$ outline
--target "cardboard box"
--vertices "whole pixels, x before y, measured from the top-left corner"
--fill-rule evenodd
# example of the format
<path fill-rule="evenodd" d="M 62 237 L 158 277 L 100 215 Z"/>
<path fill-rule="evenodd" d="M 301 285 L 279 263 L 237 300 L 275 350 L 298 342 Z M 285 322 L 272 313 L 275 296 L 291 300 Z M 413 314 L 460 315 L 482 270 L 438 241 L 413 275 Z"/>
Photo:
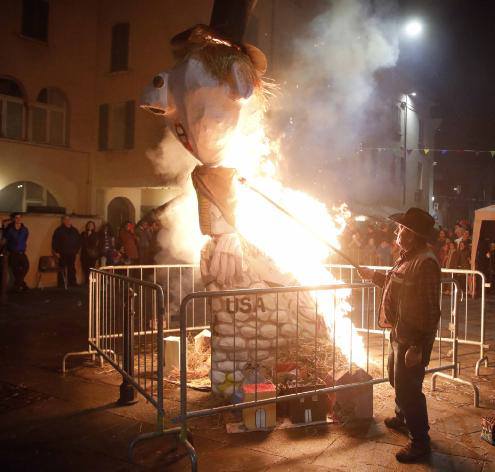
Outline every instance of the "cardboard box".
<path fill-rule="evenodd" d="M 265 404 L 250 408 L 246 408 L 242 410 L 243 416 L 243 422 L 247 430 L 270 429 L 276 428 L 276 402 L 271 403 Z M 260 384 L 245 384 L 243 387 L 245 402 L 249 401 L 260 400 L 268 398 L 274 398 L 276 395 L 276 388 L 274 384 L 270 383 L 264 383 Z"/>
<path fill-rule="evenodd" d="M 371 419 L 373 416 L 373 385 L 363 385 L 352 388 L 336 391 L 335 400 L 339 411 L 344 415 L 353 419 Z M 327 379 L 327 386 L 345 385 L 369 381 L 373 378 L 362 369 L 358 368 L 351 373 L 348 371 L 343 371 L 336 374 L 334 383 L 330 373 Z"/>
<path fill-rule="evenodd" d="M 168 375 L 174 368 L 180 371 L 180 337 L 176 336 L 169 336 L 164 338 L 164 376 Z"/>
<path fill-rule="evenodd" d="M 312 395 L 288 401 L 288 415 L 292 423 L 296 424 L 301 423 L 310 423 L 320 421 L 326 421 L 329 410 L 329 402 L 327 394 L 316 393 Z M 286 395 L 296 393 L 305 392 L 316 389 L 325 388 L 326 384 L 318 384 L 316 385 L 298 385 L 297 390 L 295 386 L 286 388 L 281 393 L 281 395 Z"/>

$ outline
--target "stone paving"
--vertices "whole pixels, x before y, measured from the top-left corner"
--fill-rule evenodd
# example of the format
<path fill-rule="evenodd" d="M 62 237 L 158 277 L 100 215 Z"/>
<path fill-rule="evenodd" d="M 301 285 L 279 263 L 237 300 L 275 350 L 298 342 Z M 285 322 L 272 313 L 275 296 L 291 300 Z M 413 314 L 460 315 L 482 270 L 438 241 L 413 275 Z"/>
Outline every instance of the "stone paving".
<path fill-rule="evenodd" d="M 0 392 L 4 393 L 0 401 L 0 457 L 3 471 L 153 470 L 184 471 L 190 470 L 187 458 L 171 464 L 166 451 L 176 443 L 169 437 L 151 440 L 137 447 L 133 463 L 127 457 L 127 444 L 141 432 L 153 431 L 156 421 L 153 409 L 143 400 L 132 406 L 117 408 L 119 377 L 107 366 L 97 367 L 84 360 L 75 360 L 72 364 L 73 369 L 66 377 L 60 374 L 61 359 L 65 352 L 84 349 L 86 332 L 86 295 L 82 289 L 67 292 L 54 290 L 36 291 L 11 297 L 9 304 L 0 308 Z M 495 448 L 480 439 L 480 417 L 495 412 L 495 367 L 482 368 L 481 377 L 474 380 L 481 390 L 481 409 L 472 407 L 472 395 L 468 388 L 439 381 L 438 390 L 431 393 L 428 378 L 425 383 L 430 419 L 433 451 L 429 459 L 420 464 L 403 465 L 396 462 L 394 454 L 408 439 L 384 427 L 383 419 L 392 409 L 392 389 L 386 384 L 374 386 L 374 419 L 370 422 L 279 430 L 269 433 L 226 434 L 225 419 L 217 416 L 194 421 L 190 423 L 201 471 L 317 471 L 382 470 L 495 471 Z M 473 347 L 462 347 L 462 376 L 473 378 L 477 350 Z M 167 387 L 167 409 L 176 411 L 178 406 L 176 388 Z M 206 393 L 190 392 L 190 398 L 198 405 L 203 403 Z M 487 300 L 487 318 L 495 313 L 494 299 Z M 489 353 L 492 363 L 495 356 Z"/>

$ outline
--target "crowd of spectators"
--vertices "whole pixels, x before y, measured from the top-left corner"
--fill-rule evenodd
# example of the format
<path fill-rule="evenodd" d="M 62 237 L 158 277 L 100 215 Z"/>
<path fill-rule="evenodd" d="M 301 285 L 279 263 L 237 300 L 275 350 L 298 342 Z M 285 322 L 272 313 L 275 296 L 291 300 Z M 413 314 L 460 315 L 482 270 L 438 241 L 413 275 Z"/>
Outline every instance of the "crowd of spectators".
<path fill-rule="evenodd" d="M 400 251 L 395 243 L 394 224 L 386 222 L 372 222 L 368 221 L 363 223 L 353 222 L 348 224 L 341 240 L 344 252 L 350 256 L 353 260 L 362 265 L 390 266 L 397 257 Z M 435 239 L 430 244 L 442 268 L 455 269 L 471 269 L 471 252 L 472 226 L 467 220 L 461 220 L 456 223 L 452 229 L 443 227 L 438 228 Z M 479 241 L 476 261 L 476 268 L 485 274 L 487 281 L 491 282 L 491 289 L 495 291 L 495 241 L 483 239 Z"/>
<path fill-rule="evenodd" d="M 351 221 L 346 227 L 341 239 L 343 251 L 347 254 L 356 262 L 362 265 L 367 265 L 390 266 L 398 255 L 399 249 L 395 244 L 394 225 L 386 222 L 367 222 L 364 224 Z"/>
<path fill-rule="evenodd" d="M 161 227 L 159 222 L 155 220 L 150 221 L 142 220 L 137 225 L 127 220 L 116 233 L 108 223 L 103 223 L 99 229 L 92 220 L 87 222 L 83 231 L 79 232 L 72 224 L 70 216 L 64 215 L 59 226 L 54 231 L 51 244 L 53 254 L 56 258 L 59 266 L 65 270 L 67 286 L 77 286 L 75 262 L 79 253 L 84 280 L 84 284 L 88 282 L 90 269 L 107 265 L 146 265 L 153 264 L 156 255 L 159 251 L 158 234 Z M 28 229 L 22 222 L 22 214 L 15 213 L 2 222 L 0 237 L 0 256 L 6 263 L 1 262 L 0 267 L 8 268 L 13 277 L 13 287 L 15 291 L 27 290 L 27 286 L 24 280 L 29 268 L 29 262 L 26 252 L 27 242 L 29 233 Z M 1 273 L 0 278 L 2 287 L 6 286 L 7 273 Z M 58 283 L 60 287 L 65 285 L 63 275 L 59 273 Z"/>

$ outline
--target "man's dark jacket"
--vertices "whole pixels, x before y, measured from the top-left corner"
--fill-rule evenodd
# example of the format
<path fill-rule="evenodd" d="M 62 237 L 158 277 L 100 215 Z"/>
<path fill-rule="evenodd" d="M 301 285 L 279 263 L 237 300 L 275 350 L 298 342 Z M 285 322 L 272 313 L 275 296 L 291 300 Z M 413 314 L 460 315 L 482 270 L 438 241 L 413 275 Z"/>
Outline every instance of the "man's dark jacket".
<path fill-rule="evenodd" d="M 376 272 L 373 278 L 373 282 L 384 289 L 379 314 L 379 325 L 383 328 L 392 328 L 392 339 L 402 344 L 413 346 L 425 346 L 433 343 L 441 313 L 440 308 L 440 289 L 441 269 L 433 252 L 427 246 L 406 252 L 401 255 L 387 275 Z"/>
<path fill-rule="evenodd" d="M 27 243 L 29 232 L 26 226 L 21 223 L 20 228 L 16 229 L 14 223 L 10 223 L 5 230 L 4 237 L 6 240 L 7 251 L 14 253 L 24 252 L 26 251 Z"/>
<path fill-rule="evenodd" d="M 60 225 L 55 231 L 52 238 L 52 249 L 57 253 L 64 255 L 75 255 L 79 251 L 81 244 L 81 240 L 79 232 L 73 226 L 67 227 L 64 225 Z"/>

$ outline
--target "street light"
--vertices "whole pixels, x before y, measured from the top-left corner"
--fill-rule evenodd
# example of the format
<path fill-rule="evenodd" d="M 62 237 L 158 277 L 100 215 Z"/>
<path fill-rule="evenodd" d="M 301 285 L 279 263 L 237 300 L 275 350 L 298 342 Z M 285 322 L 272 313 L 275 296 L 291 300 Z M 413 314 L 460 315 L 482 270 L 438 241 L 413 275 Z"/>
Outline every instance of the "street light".
<path fill-rule="evenodd" d="M 406 204 L 406 196 L 407 167 L 406 169 L 407 161 L 407 147 L 408 115 L 409 102 L 412 97 L 416 97 L 416 93 L 415 91 L 404 93 L 401 99 L 400 106 L 404 113 L 404 125 L 403 152 L 401 170 L 403 182 L 402 183 L 402 205 Z M 421 37 L 423 30 L 423 24 L 418 18 L 412 18 L 405 23 L 402 29 L 403 33 L 408 39 L 415 40 Z"/>
<path fill-rule="evenodd" d="M 404 141 L 403 160 L 402 164 L 403 168 L 402 172 L 403 174 L 403 206 L 406 202 L 406 186 L 407 174 L 406 170 L 407 156 L 407 141 L 408 119 L 408 111 L 409 105 L 408 100 L 411 97 L 416 97 L 417 93 L 415 92 L 404 93 L 403 98 L 406 100 L 401 101 L 400 105 L 404 112 Z"/>
<path fill-rule="evenodd" d="M 404 32 L 407 36 L 411 38 L 415 38 L 419 37 L 422 33 L 423 29 L 423 24 L 417 19 L 411 19 L 405 24 L 404 28 Z"/>

